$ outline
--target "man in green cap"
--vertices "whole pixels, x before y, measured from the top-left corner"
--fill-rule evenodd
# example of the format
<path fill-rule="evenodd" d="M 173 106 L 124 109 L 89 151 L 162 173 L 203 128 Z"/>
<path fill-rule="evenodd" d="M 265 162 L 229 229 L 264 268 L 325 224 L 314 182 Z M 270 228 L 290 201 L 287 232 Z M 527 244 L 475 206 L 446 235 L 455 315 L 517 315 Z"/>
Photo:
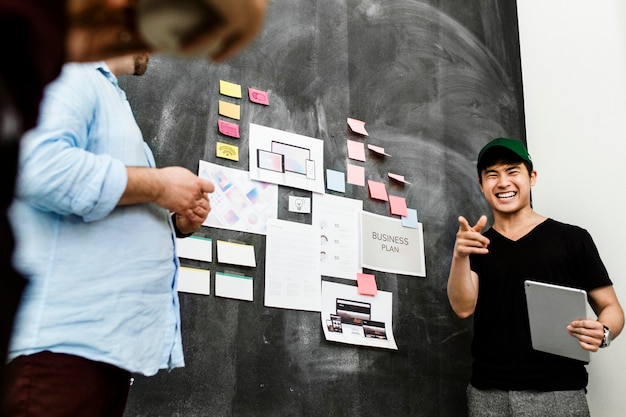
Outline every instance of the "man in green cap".
<path fill-rule="evenodd" d="M 608 345 L 621 331 L 624 325 L 624 314 L 594 242 L 587 231 L 579 227 L 558 222 L 535 212 L 531 206 L 531 188 L 538 178 L 530 155 L 521 141 L 507 138 L 497 138 L 485 145 L 478 155 L 478 181 L 484 196 L 492 209 L 493 225 L 483 233 L 488 219 L 483 214 L 473 226 L 461 215 L 455 242 L 447 289 L 450 303 L 455 313 L 461 318 L 474 317 L 474 335 L 472 344 L 473 370 L 467 393 L 469 417 L 490 416 L 590 416 L 585 394 L 588 378 L 585 362 L 534 350 L 531 343 L 524 287 L 525 279 L 585 289 L 597 318 L 572 321 L 566 328 L 583 349 L 593 352 Z"/>

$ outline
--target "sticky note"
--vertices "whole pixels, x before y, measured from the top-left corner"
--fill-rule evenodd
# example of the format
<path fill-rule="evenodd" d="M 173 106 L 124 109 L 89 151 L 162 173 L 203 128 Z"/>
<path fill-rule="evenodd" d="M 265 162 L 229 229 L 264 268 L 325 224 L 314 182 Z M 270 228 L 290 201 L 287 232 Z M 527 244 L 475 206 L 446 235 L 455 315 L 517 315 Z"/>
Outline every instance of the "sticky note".
<path fill-rule="evenodd" d="M 397 174 L 392 173 L 388 173 L 388 176 L 393 179 L 399 182 L 405 183 L 407 184 L 411 184 L 410 182 L 406 181 L 404 176 Z"/>
<path fill-rule="evenodd" d="M 327 189 L 335 191 L 345 193 L 345 173 L 329 169 L 327 169 L 326 171 Z"/>
<path fill-rule="evenodd" d="M 248 88 L 249 97 L 251 101 L 255 103 L 264 105 L 269 106 L 269 95 L 267 92 L 259 90 L 252 88 Z"/>
<path fill-rule="evenodd" d="M 375 276 L 371 274 L 357 273 L 357 281 L 358 293 L 362 295 L 375 296 L 377 293 L 377 287 L 375 279 Z"/>
<path fill-rule="evenodd" d="M 392 156 L 385 152 L 384 148 L 374 145 L 368 144 L 368 149 L 373 151 L 379 154 L 387 156 Z"/>
<path fill-rule="evenodd" d="M 225 121 L 221 120 L 218 119 L 218 128 L 219 132 L 225 135 L 236 138 L 240 138 L 239 129 L 239 125 L 235 123 Z"/>
<path fill-rule="evenodd" d="M 351 118 L 347 118 L 347 122 L 353 132 L 361 134 L 367 136 L 368 134 L 364 126 L 365 126 L 365 122 L 355 119 Z"/>
<path fill-rule="evenodd" d="M 254 246 L 217 240 L 217 254 L 218 262 L 223 263 L 243 266 L 256 267 L 256 262 L 255 257 Z"/>
<path fill-rule="evenodd" d="M 407 216 L 408 214 L 406 200 L 404 197 L 389 195 L 389 199 L 391 214 L 402 216 Z"/>
<path fill-rule="evenodd" d="M 360 161 L 365 162 L 365 156 L 364 145 L 363 143 L 348 139 L 347 142 L 348 157 L 351 159 Z"/>
<path fill-rule="evenodd" d="M 237 274 L 229 273 L 216 272 L 215 277 L 215 295 L 221 297 L 243 300 L 248 301 L 253 301 L 253 278 L 246 276 Z"/>
<path fill-rule="evenodd" d="M 209 238 L 205 238 L 197 236 L 190 236 L 186 238 L 176 238 L 176 251 L 179 258 L 198 260 L 208 262 L 212 262 L 212 240 Z"/>
<path fill-rule="evenodd" d="M 388 196 L 386 190 L 385 184 L 384 183 L 368 180 L 368 184 L 370 195 L 372 198 L 381 200 L 388 201 Z"/>
<path fill-rule="evenodd" d="M 417 210 L 409 208 L 407 208 L 407 215 L 402 217 L 401 218 L 401 223 L 403 227 L 405 227 L 417 229 L 418 227 L 418 223 Z"/>
<path fill-rule="evenodd" d="M 235 161 L 239 161 L 238 152 L 238 147 L 236 146 L 220 142 L 216 142 L 216 156 L 218 157 L 227 159 Z"/>
<path fill-rule="evenodd" d="M 236 98 L 242 98 L 242 93 L 240 85 L 222 80 L 221 79 L 219 83 L 220 87 L 220 93 L 224 95 Z"/>
<path fill-rule="evenodd" d="M 364 167 L 350 164 L 347 164 L 347 178 L 348 176 L 347 182 L 354 185 L 365 186 L 365 174 Z"/>
<path fill-rule="evenodd" d="M 206 295 L 210 295 L 210 271 L 196 268 L 180 267 L 177 282 L 177 291 L 182 292 Z"/>
<path fill-rule="evenodd" d="M 231 119 L 240 120 L 240 105 L 232 103 L 221 100 L 219 100 L 218 105 L 218 111 L 220 115 L 231 118 Z"/>

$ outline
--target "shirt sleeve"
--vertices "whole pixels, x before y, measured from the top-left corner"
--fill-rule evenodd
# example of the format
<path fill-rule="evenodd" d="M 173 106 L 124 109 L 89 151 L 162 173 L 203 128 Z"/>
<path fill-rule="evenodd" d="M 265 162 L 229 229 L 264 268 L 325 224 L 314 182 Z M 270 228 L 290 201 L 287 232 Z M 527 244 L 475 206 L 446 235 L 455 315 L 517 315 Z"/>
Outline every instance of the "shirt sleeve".
<path fill-rule="evenodd" d="M 47 88 L 41 107 L 41 114 L 37 127 L 27 133 L 22 140 L 17 195 L 39 210 L 54 212 L 63 215 L 76 215 L 82 217 L 86 222 L 99 220 L 107 216 L 116 206 L 126 187 L 127 181 L 126 167 L 123 162 L 105 154 L 96 154 L 90 151 L 90 142 L 89 131 L 96 114 L 97 93 L 90 78 L 100 76 L 97 71 L 84 65 L 71 65 L 64 67 L 61 77 Z"/>

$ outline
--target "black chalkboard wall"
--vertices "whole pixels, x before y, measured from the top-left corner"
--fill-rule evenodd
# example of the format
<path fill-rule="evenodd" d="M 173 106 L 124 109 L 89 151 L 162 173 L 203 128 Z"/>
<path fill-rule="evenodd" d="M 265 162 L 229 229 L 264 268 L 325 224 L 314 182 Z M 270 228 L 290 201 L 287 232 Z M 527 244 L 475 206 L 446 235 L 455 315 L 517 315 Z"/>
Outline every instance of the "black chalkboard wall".
<path fill-rule="evenodd" d="M 366 178 L 386 182 L 392 194 L 404 196 L 423 222 L 427 276 L 423 278 L 367 271 L 376 275 L 379 289 L 393 293 L 393 330 L 399 350 L 392 351 L 325 342 L 318 313 L 264 307 L 265 236 L 203 227 L 197 234 L 217 239 L 242 241 L 255 245 L 257 269 L 187 261 L 182 263 L 216 271 L 237 271 L 254 276 L 254 303 L 192 294 L 180 294 L 186 367 L 147 378 L 137 376 L 132 386 L 126 416 L 465 416 L 465 389 L 470 373 L 471 320 L 460 320 L 453 314 L 446 298 L 446 281 L 459 214 L 475 219 L 488 211 L 476 183 L 475 154 L 488 139 L 499 136 L 525 138 L 516 3 L 493 0 L 434 0 L 425 2 L 406 0 L 277 0 L 271 1 L 265 26 L 259 38 L 241 54 L 224 64 L 154 55 L 147 75 L 121 80 L 159 166 L 181 165 L 197 173 L 199 159 L 247 170 L 249 122 L 325 140 L 325 168 L 346 171 L 346 139 L 356 137 L 346 125 L 347 116 L 365 121 L 369 135 L 365 142 L 383 146 L 392 157 L 378 158 L 370 152 L 365 164 Z M 270 107 L 253 104 L 244 96 L 241 103 L 240 140 L 232 140 L 217 131 L 219 98 L 219 79 L 270 92 Z M 347 184 L 345 196 L 363 200 L 366 211 L 388 215 L 388 204 L 370 200 L 366 188 Z M 288 195 L 311 195 L 303 190 L 279 187 L 279 217 L 309 224 L 312 218 L 287 212 Z M 216 140 L 239 145 L 240 162 L 215 158 Z M 412 185 L 399 186 L 387 180 L 389 170 L 404 175 Z"/>

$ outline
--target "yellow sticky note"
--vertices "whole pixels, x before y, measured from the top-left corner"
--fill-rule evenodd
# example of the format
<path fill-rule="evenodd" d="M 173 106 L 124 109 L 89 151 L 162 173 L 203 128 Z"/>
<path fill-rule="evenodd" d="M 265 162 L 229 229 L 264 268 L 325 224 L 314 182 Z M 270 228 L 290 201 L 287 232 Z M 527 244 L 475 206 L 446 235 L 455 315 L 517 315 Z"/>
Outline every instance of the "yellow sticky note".
<path fill-rule="evenodd" d="M 230 103 L 225 101 L 219 100 L 218 110 L 220 115 L 231 118 L 236 120 L 240 120 L 240 107 L 238 104 Z"/>
<path fill-rule="evenodd" d="M 220 93 L 224 95 L 236 98 L 242 98 L 242 93 L 241 86 L 238 84 L 233 83 L 222 80 L 220 80 Z"/>
<path fill-rule="evenodd" d="M 227 159 L 235 161 L 239 161 L 238 152 L 238 147 L 236 146 L 220 142 L 217 142 L 216 147 L 216 156 L 218 157 Z"/>

